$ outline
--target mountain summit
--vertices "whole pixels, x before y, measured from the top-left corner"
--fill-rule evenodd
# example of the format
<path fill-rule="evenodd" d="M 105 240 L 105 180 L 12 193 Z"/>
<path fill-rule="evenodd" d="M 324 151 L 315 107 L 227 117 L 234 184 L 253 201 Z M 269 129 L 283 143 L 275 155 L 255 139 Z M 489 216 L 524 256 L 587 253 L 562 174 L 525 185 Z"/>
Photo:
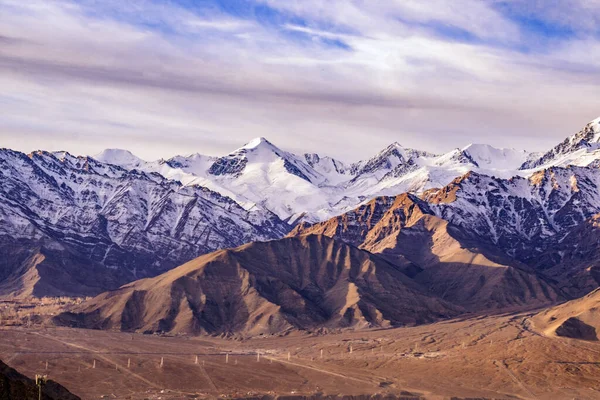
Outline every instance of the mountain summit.
<path fill-rule="evenodd" d="M 567 138 L 562 142 L 536 159 L 531 160 L 523 164 L 522 169 L 529 169 L 544 168 L 554 166 L 562 166 L 575 165 L 580 166 L 595 165 L 599 165 L 600 155 L 600 118 L 597 118 L 586 125 L 581 131 Z"/>

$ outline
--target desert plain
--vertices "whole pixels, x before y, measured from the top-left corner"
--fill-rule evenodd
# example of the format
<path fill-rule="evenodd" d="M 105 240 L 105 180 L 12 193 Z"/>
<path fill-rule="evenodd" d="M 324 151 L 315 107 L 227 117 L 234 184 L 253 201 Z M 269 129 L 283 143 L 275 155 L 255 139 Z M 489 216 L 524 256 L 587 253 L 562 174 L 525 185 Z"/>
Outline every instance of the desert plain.
<path fill-rule="evenodd" d="M 310 396 L 327 395 L 350 396 L 385 394 L 434 400 L 455 398 L 502 399 L 600 399 L 600 346 L 598 342 L 543 335 L 544 328 L 535 325 L 534 312 L 492 316 L 480 315 L 413 327 L 331 332 L 293 332 L 287 335 L 244 338 L 166 336 L 45 326 L 2 328 L 0 335 L 0 359 L 27 375 L 46 374 L 83 399 L 153 399 L 256 398 L 262 396 Z"/>

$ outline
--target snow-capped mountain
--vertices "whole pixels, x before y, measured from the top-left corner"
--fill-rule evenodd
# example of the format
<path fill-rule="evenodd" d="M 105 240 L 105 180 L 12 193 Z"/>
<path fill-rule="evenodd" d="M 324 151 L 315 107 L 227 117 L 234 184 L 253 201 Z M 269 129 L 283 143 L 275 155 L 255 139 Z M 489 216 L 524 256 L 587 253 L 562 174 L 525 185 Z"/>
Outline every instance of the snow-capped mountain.
<path fill-rule="evenodd" d="M 0 240 L 26 240 L 30 249 L 44 248 L 63 251 L 62 258 L 66 259 L 75 254 L 91 263 L 105 267 L 105 273 L 110 274 L 112 270 L 118 271 L 113 283 L 119 285 L 138 278 L 156 275 L 197 256 L 217 249 L 235 246 L 251 241 L 279 238 L 289 230 L 289 226 L 272 213 L 263 209 L 246 210 L 231 199 L 201 186 L 185 185 L 156 173 L 143 172 L 136 169 L 128 170 L 116 165 L 103 163 L 89 157 L 75 157 L 67 153 L 34 152 L 29 155 L 3 148 L 0 152 Z M 103 153 L 108 159 L 129 162 L 134 159 L 124 152 Z M 71 276 L 67 278 L 89 286 L 88 278 Z M 10 275 L 11 271 L 2 271 L 2 275 Z"/>
<path fill-rule="evenodd" d="M 107 149 L 94 156 L 94 159 L 103 163 L 117 165 L 129 170 L 139 168 L 147 163 L 127 150 L 117 149 Z M 69 154 L 65 152 L 58 152 L 54 153 L 58 158 L 63 158 Z"/>
<path fill-rule="evenodd" d="M 101 160 L 114 163 L 128 169 L 134 168 L 149 172 L 157 172 L 166 178 L 179 181 L 184 185 L 201 185 L 233 199 L 248 210 L 255 209 L 270 210 L 291 224 L 299 220 L 314 221 L 324 220 L 349 210 L 369 199 L 381 195 L 394 195 L 404 192 L 420 193 L 431 188 L 444 186 L 458 176 L 470 171 L 476 171 L 506 178 L 519 174 L 518 168 L 531 156 L 528 152 L 511 149 L 497 149 L 487 145 L 474 144 L 439 155 L 404 147 L 397 143 L 393 143 L 374 156 L 348 165 L 333 158 L 312 153 L 301 156 L 282 150 L 264 138 L 257 138 L 229 154 L 221 157 L 207 156 L 196 154 L 152 162 L 141 162 L 134 155 L 116 153 L 112 150 L 107 158 L 105 152 L 100 155 Z"/>
<path fill-rule="evenodd" d="M 480 168 L 488 168 L 489 170 L 512 171 L 516 170 L 531 157 L 531 153 L 523 150 L 519 150 L 503 148 L 497 148 L 484 144 L 471 144 L 462 149 L 462 153 L 473 163 Z"/>
<path fill-rule="evenodd" d="M 441 189 L 432 189 L 418 196 L 409 194 L 377 197 L 353 210 L 323 222 L 298 224 L 290 235 L 324 234 L 380 254 L 412 273 L 421 274 L 420 270 L 405 265 L 407 260 L 417 264 L 422 257 L 427 258 L 437 246 L 444 270 L 463 270 L 467 264 L 476 266 L 467 276 L 478 277 L 490 273 L 490 277 L 481 278 L 481 285 L 485 285 L 499 270 L 488 270 L 481 258 L 463 253 L 453 262 L 448 257 L 452 240 L 460 241 L 460 248 L 484 255 L 495 262 L 502 260 L 510 265 L 528 265 L 530 273 L 539 274 L 571 296 L 582 296 L 600 284 L 598 242 L 600 235 L 600 170 L 596 167 L 583 167 L 572 166 L 543 169 L 528 177 L 499 178 L 470 171 Z M 508 284 L 513 288 L 523 284 L 522 278 L 512 279 Z M 427 224 L 417 223 L 424 216 L 435 217 Z M 429 277 L 427 283 L 434 282 L 444 274 Z M 469 277 L 458 276 L 450 279 L 455 283 Z M 471 291 L 458 284 L 461 294 Z M 439 234 L 440 225 L 445 231 L 446 238 Z M 472 294 L 481 289 L 480 285 L 474 285 Z"/>

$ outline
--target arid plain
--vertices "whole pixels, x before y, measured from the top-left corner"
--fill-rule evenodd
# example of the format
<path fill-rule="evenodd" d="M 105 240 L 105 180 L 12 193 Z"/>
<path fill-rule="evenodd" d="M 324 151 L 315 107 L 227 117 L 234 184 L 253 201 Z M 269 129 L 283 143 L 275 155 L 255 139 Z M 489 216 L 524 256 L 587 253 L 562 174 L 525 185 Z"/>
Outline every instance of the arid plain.
<path fill-rule="evenodd" d="M 372 395 L 377 393 L 429 399 L 471 398 L 504 399 L 600 399 L 600 346 L 597 342 L 547 336 L 531 320 L 532 313 L 495 316 L 476 316 L 414 327 L 379 330 L 347 331 L 322 335 L 318 332 L 254 338 L 172 337 L 53 327 L 23 328 L 3 328 L 0 337 L 0 359 L 29 376 L 44 373 L 84 399 L 112 398 L 121 399 L 173 399 L 231 397 L 255 397 L 259 395 Z"/>

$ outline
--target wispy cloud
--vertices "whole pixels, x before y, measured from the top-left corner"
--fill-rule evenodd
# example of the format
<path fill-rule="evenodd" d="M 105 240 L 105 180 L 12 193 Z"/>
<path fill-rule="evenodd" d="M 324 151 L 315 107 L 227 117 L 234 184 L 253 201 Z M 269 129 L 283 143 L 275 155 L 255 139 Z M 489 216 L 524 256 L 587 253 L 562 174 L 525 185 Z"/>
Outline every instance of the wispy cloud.
<path fill-rule="evenodd" d="M 593 57 L 600 47 L 597 23 L 600 5 L 594 0 L 568 0 L 550 8 L 546 2 L 510 0 L 403 1 L 369 2 L 354 0 L 238 0 L 234 1 L 142 0 L 136 2 L 80 0 L 0 0 L 0 145 L 27 150 L 38 148 L 64 149 L 90 154 L 104 147 L 125 146 L 148 158 L 190 152 L 223 153 L 255 136 L 267 136 L 280 145 L 299 150 L 313 150 L 321 146 L 341 159 L 356 159 L 393 141 L 438 152 L 473 141 L 543 150 L 600 113 L 599 78 L 600 61 Z"/>

